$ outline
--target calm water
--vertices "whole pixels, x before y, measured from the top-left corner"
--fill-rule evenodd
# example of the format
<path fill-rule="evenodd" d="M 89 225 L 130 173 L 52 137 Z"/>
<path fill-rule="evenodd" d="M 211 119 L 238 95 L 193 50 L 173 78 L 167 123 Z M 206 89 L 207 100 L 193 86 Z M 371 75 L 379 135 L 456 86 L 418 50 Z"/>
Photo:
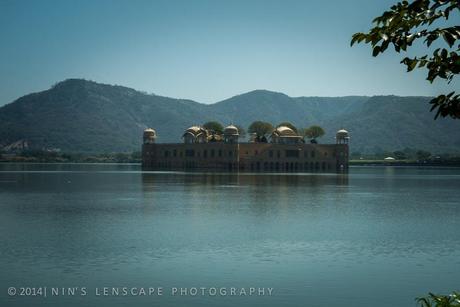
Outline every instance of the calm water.
<path fill-rule="evenodd" d="M 0 169 L 0 306 L 312 306 L 415 306 L 414 298 L 431 291 L 444 293 L 460 289 L 460 169 L 372 168 L 352 168 L 348 175 L 322 174 L 239 174 L 167 173 L 141 172 L 138 165 L 4 165 Z M 272 296 L 226 296 L 222 295 L 172 296 L 169 290 L 174 287 L 239 288 L 273 288 Z M 163 296 L 96 296 L 95 291 L 104 287 L 163 287 Z M 48 297 L 7 296 L 8 287 L 46 287 L 48 291 Z M 86 287 L 86 297 L 77 290 L 75 295 L 50 296 L 50 287 Z"/>

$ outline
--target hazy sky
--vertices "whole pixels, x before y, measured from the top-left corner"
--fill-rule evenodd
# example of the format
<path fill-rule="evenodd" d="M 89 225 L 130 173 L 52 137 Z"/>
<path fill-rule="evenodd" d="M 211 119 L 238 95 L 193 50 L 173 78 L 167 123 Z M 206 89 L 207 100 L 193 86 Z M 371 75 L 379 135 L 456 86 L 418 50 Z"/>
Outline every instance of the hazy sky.
<path fill-rule="evenodd" d="M 458 86 L 458 82 L 448 87 L 441 81 L 431 86 L 425 79 L 425 72 L 407 73 L 399 62 L 402 56 L 392 52 L 373 59 L 369 46 L 364 45 L 350 48 L 349 44 L 352 33 L 369 29 L 372 19 L 397 0 L 275 1 L 135 1 L 80 1 L 38 1 L 0 0 L 0 105 L 11 101 L 25 94 L 46 89 L 56 82 L 69 78 L 83 78 L 105 83 L 123 85 L 151 93 L 212 103 L 253 89 L 265 89 L 282 92 L 292 96 L 328 96 L 389 94 L 404 95 L 433 95 Z"/>

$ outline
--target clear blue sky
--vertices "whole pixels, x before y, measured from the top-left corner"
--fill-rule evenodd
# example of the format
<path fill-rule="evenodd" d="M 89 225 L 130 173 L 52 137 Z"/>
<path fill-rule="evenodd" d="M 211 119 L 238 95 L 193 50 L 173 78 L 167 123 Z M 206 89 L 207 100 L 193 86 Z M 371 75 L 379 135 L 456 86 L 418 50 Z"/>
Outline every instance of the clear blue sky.
<path fill-rule="evenodd" d="M 372 19 L 397 0 L 273 1 L 118 1 L 75 1 L 42 1 L 0 0 L 0 105 L 11 101 L 25 94 L 46 89 L 56 82 L 69 78 L 83 78 L 105 83 L 124 85 L 150 93 L 211 103 L 254 89 L 265 89 L 282 92 L 292 96 L 327 96 L 391 94 L 402 95 L 434 95 L 458 85 L 454 84 L 447 87 L 441 81 L 431 86 L 425 79 L 425 72 L 407 73 L 399 62 L 402 56 L 392 52 L 373 59 L 369 46 L 349 47 L 350 37 L 355 32 L 369 29 Z"/>

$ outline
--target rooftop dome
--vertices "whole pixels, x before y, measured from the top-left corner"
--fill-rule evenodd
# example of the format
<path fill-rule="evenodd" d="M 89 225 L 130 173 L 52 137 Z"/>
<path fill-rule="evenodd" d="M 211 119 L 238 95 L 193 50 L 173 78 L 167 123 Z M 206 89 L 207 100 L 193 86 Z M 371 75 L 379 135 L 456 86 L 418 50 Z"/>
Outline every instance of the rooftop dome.
<path fill-rule="evenodd" d="M 223 132 L 225 136 L 226 135 L 239 135 L 239 132 L 237 127 L 233 125 L 228 125 L 230 126 L 225 127 Z"/>
<path fill-rule="evenodd" d="M 156 134 L 155 130 L 151 128 L 148 128 L 143 131 L 143 143 L 146 144 L 151 144 L 155 143 L 156 135 Z"/>
<path fill-rule="evenodd" d="M 297 135 L 294 130 L 286 126 L 278 126 L 273 133 L 278 134 L 278 136 L 297 136 Z"/>
<path fill-rule="evenodd" d="M 198 126 L 192 126 L 187 129 L 186 130 L 185 132 L 191 133 L 195 135 L 203 131 L 204 129 Z"/>
<path fill-rule="evenodd" d="M 146 128 L 148 129 L 145 129 L 143 133 L 145 134 L 143 135 L 156 135 L 156 131 L 155 130 L 151 128 Z"/>
<path fill-rule="evenodd" d="M 339 129 L 341 130 L 337 131 L 336 138 L 339 139 L 348 139 L 348 131 L 344 129 Z"/>

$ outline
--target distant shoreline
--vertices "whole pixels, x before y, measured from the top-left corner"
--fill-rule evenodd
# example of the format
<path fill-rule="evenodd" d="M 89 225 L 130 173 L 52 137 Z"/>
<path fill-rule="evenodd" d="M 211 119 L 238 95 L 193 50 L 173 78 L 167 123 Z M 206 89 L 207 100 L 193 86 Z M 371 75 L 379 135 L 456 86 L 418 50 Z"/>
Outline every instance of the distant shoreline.
<path fill-rule="evenodd" d="M 0 161 L 0 165 L 5 164 L 32 164 L 47 165 L 47 164 L 51 165 L 58 164 L 67 164 L 74 165 L 72 164 L 78 165 L 76 164 L 83 165 L 134 165 L 140 165 L 143 163 L 139 162 L 62 162 L 58 161 L 52 162 L 47 162 L 27 161 Z"/>
<path fill-rule="evenodd" d="M 416 167 L 425 166 L 432 166 L 434 167 L 439 166 L 456 167 L 460 167 L 460 161 L 453 160 L 437 161 L 433 161 L 429 160 L 423 161 L 397 160 L 393 161 L 371 160 L 350 160 L 349 163 L 350 166 L 418 166 Z"/>
<path fill-rule="evenodd" d="M 460 167 L 460 161 L 438 162 L 437 163 L 409 161 L 401 161 L 389 162 L 377 160 L 368 160 L 362 161 L 350 160 L 349 164 L 351 168 L 352 167 L 360 167 L 364 166 L 373 167 L 456 167 Z M 139 165 L 143 164 L 139 161 L 128 162 L 98 161 L 91 162 L 79 161 L 10 161 L 0 160 L 0 165 L 11 164 L 31 164 L 49 165 L 58 164 L 81 165 Z"/>

